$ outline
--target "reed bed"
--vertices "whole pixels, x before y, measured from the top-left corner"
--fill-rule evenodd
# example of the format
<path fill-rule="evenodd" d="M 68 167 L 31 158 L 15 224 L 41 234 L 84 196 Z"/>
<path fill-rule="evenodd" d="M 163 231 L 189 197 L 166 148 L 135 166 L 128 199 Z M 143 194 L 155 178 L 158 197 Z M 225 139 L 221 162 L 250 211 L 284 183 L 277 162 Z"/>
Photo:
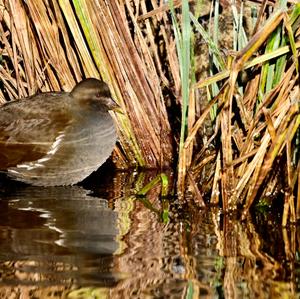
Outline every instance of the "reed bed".
<path fill-rule="evenodd" d="M 292 1 L 255 1 L 256 16 L 244 15 L 246 8 L 239 2 L 216 1 L 199 3 L 192 1 L 171 1 L 167 4 L 157 1 L 112 1 L 56 0 L 46 1 L 0 0 L 0 55 L 1 101 L 28 96 L 38 91 L 57 90 L 69 90 L 83 77 L 102 77 L 109 85 L 125 114 L 115 116 L 120 136 L 120 141 L 114 153 L 114 160 L 118 168 L 136 167 L 151 168 L 177 167 L 178 178 L 177 187 L 178 194 L 183 200 L 188 190 L 192 192 L 194 201 L 202 207 L 209 203 L 221 204 L 226 212 L 240 208 L 244 219 L 256 201 L 266 197 L 277 199 L 281 193 L 284 200 L 283 211 L 283 225 L 300 219 L 300 173 L 299 150 L 300 129 L 299 98 L 299 21 L 300 5 Z M 225 14 L 230 15 L 232 29 L 225 53 L 220 48 L 220 36 L 224 30 L 219 23 Z M 198 21 L 206 14 L 209 20 L 205 26 Z M 201 44 L 206 44 L 200 60 L 198 53 Z M 245 26 L 245 19 L 251 23 L 250 29 Z M 248 11 L 253 2 L 246 1 Z M 212 133 L 206 133 L 209 127 Z"/>
<path fill-rule="evenodd" d="M 210 201 L 215 204 L 221 200 L 225 212 L 242 207 L 242 218 L 245 219 L 254 201 L 260 198 L 267 197 L 283 192 L 284 201 L 283 218 L 282 222 L 285 226 L 288 221 L 295 222 L 299 216 L 299 191 L 297 195 L 297 182 L 300 178 L 299 149 L 299 80 L 298 63 L 300 43 L 295 41 L 299 35 L 299 4 L 287 10 L 284 4 L 280 7 L 274 6 L 273 12 L 268 19 L 264 19 L 263 5 L 256 24 L 263 24 L 263 26 L 256 25 L 253 34 L 246 46 L 236 52 L 227 60 L 228 70 L 218 74 L 213 78 L 206 79 L 195 84 L 194 88 L 205 86 L 218 81 L 224 72 L 229 78 L 220 84 L 220 90 L 206 110 L 198 120 L 188 134 L 184 148 L 187 149 L 194 140 L 196 132 L 201 126 L 213 103 L 219 108 L 215 121 L 215 132 L 211 138 L 200 151 L 200 161 L 190 165 L 196 182 L 205 164 L 213 162 L 211 169 L 211 186 Z M 241 72 L 247 67 L 251 70 L 245 83 L 239 83 Z M 213 144 L 214 150 L 205 154 L 205 149 Z M 258 55 L 254 60 L 249 61 L 254 55 Z M 204 162 L 206 155 L 207 163 Z"/>

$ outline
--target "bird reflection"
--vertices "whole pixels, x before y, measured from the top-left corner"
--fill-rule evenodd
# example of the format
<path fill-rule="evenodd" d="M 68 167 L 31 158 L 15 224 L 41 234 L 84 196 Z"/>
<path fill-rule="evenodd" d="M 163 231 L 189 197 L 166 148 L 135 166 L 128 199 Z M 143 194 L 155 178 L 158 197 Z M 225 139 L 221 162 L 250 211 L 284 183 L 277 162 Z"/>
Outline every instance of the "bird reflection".
<path fill-rule="evenodd" d="M 108 208 L 106 200 L 90 196 L 87 190 L 77 186 L 69 187 L 29 187 L 19 188 L 11 192 L 6 192 L 1 195 L 0 204 L 0 271 L 10 261 L 12 266 L 21 261 L 26 264 L 30 260 L 30 266 L 38 262 L 39 266 L 31 270 L 40 272 L 39 268 L 42 263 L 43 272 L 50 264 L 53 271 L 53 265 L 59 263 L 61 269 L 76 269 L 71 276 L 75 275 L 81 282 L 96 276 L 97 282 L 101 284 L 100 273 L 105 272 L 105 283 L 108 283 L 107 276 L 113 260 L 113 255 L 119 246 L 116 240 L 118 232 L 116 225 L 117 213 Z M 56 269 L 55 274 L 58 279 Z M 82 272 L 84 268 L 84 276 Z"/>

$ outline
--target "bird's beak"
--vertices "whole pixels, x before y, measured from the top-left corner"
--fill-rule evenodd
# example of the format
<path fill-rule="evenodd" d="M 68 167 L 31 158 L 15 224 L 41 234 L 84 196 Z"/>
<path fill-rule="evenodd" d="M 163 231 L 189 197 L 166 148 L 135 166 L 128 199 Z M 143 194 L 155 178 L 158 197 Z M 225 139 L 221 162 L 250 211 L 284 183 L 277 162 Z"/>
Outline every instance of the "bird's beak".
<path fill-rule="evenodd" d="M 117 113 L 124 114 L 124 113 L 121 107 L 119 106 L 113 109 L 113 111 Z"/>
<path fill-rule="evenodd" d="M 120 106 L 111 98 L 109 99 L 109 103 L 108 105 L 110 110 L 115 111 L 113 112 L 124 114 Z"/>

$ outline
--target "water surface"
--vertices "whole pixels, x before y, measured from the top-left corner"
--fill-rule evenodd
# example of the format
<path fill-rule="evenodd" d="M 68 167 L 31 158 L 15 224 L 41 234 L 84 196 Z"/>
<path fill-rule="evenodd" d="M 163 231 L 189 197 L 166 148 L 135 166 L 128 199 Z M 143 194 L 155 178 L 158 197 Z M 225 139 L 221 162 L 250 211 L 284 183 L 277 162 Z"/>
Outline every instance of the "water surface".
<path fill-rule="evenodd" d="M 296 225 L 285 229 L 280 226 L 280 216 L 276 220 L 266 212 L 256 215 L 244 222 L 237 220 L 234 215 L 224 216 L 218 208 L 212 208 L 201 210 L 191 205 L 182 205 L 174 198 L 160 199 L 160 187 L 155 188 L 144 198 L 138 198 L 134 196 L 136 190 L 143 186 L 155 176 L 153 172 L 138 174 L 130 173 L 118 173 L 113 177 L 105 175 L 81 186 L 44 188 L 15 185 L 8 189 L 2 188 L 0 195 L 0 298 L 229 298 L 299 298 L 299 238 Z"/>

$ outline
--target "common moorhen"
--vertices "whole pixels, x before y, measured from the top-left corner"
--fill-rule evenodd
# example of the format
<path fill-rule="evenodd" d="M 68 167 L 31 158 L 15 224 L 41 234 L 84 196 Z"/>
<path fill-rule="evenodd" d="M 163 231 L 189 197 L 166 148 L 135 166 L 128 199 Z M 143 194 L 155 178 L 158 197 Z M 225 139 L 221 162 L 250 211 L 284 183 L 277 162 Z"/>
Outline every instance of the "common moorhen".
<path fill-rule="evenodd" d="M 90 77 L 76 85 L 71 92 L 51 92 L 43 93 L 16 101 L 9 102 L 0 107 L 0 170 L 5 170 L 12 179 L 35 185 L 42 186 L 71 185 L 81 181 L 97 169 L 105 162 L 112 152 L 117 139 L 114 123 L 109 111 L 118 108 L 117 104 L 112 100 L 108 85 L 102 81 Z"/>

